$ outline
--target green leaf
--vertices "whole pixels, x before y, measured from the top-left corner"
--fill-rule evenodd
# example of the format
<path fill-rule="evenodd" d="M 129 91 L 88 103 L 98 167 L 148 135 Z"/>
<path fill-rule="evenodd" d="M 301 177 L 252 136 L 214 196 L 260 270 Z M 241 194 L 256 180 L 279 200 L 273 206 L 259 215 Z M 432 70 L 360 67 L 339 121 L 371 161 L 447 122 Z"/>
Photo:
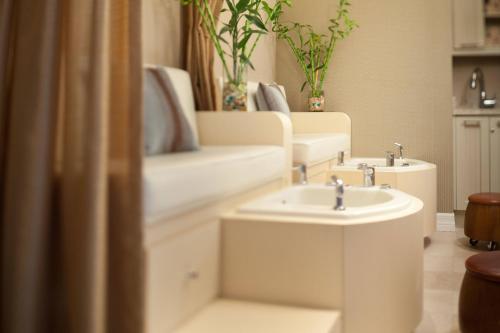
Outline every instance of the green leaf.
<path fill-rule="evenodd" d="M 228 45 L 229 45 L 228 41 L 222 37 L 220 36 L 217 38 L 224 43 Z"/>
<path fill-rule="evenodd" d="M 240 41 L 239 42 L 237 46 L 238 49 L 241 49 L 245 47 L 248 42 L 249 39 L 251 38 L 252 34 L 246 34 L 244 38 Z"/>
<path fill-rule="evenodd" d="M 254 71 L 255 69 L 253 64 L 252 64 L 250 60 L 246 55 L 242 53 L 240 56 L 240 60 L 242 64 L 244 64 L 249 65 Z"/>
<path fill-rule="evenodd" d="M 236 5 L 236 9 L 239 11 L 237 12 L 241 12 L 246 9 L 250 0 L 239 0 L 237 4 Z"/>
<path fill-rule="evenodd" d="M 272 12 L 273 12 L 272 9 L 266 1 L 263 1 L 262 4 L 264 12 L 269 16 L 271 16 Z"/>
<path fill-rule="evenodd" d="M 237 14 L 237 11 L 232 1 L 230 0 L 226 0 L 226 3 L 229 9 L 232 13 L 233 15 Z"/>
<path fill-rule="evenodd" d="M 219 32 L 219 37 L 225 33 L 230 31 L 230 26 L 226 25 L 224 27 L 223 26 Z"/>
<path fill-rule="evenodd" d="M 256 16 L 252 16 L 247 14 L 245 17 L 256 26 L 261 29 L 267 31 L 267 29 L 264 24 L 261 20 L 261 19 Z"/>
<path fill-rule="evenodd" d="M 301 92 L 303 92 L 308 82 L 306 80 L 302 85 L 300 91 Z"/>

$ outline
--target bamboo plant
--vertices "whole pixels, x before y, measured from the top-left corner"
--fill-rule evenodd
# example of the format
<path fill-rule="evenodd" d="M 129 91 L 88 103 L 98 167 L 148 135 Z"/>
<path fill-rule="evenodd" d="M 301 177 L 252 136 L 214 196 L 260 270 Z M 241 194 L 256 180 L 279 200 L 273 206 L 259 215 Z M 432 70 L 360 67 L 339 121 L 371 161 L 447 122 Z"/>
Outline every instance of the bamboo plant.
<path fill-rule="evenodd" d="M 338 41 L 346 38 L 357 25 L 355 21 L 350 18 L 349 8 L 351 4 L 348 0 L 339 0 L 337 12 L 335 17 L 330 19 L 330 23 L 328 27 L 329 35 L 319 33 L 315 32 L 312 26 L 307 24 L 302 24 L 297 22 L 283 23 L 276 21 L 272 29 L 277 33 L 278 39 L 284 40 L 290 48 L 305 76 L 305 80 L 301 87 L 300 91 L 303 92 L 306 86 L 309 86 L 311 98 L 316 100 L 320 98 L 324 101 L 323 93 L 324 83 Z M 317 104 L 316 108 L 321 108 Z"/>
<path fill-rule="evenodd" d="M 239 91 L 236 95 L 224 96 L 224 110 L 231 109 L 246 110 L 246 72 L 247 66 L 254 67 L 250 60 L 261 37 L 269 32 L 268 25 L 275 25 L 283 11 L 283 5 L 290 6 L 292 0 L 277 0 L 273 6 L 265 0 L 225 0 L 225 8 L 220 12 L 229 12 L 229 18 L 221 24 L 221 29 L 217 28 L 217 18 L 220 13 L 215 13 L 210 5 L 209 0 L 181 0 L 183 5 L 193 5 L 198 11 L 202 19 L 202 23 L 214 45 L 217 54 L 221 61 L 226 82 L 224 89 Z M 240 98 L 243 100 L 232 100 Z M 227 95 L 225 90 L 223 95 Z"/>

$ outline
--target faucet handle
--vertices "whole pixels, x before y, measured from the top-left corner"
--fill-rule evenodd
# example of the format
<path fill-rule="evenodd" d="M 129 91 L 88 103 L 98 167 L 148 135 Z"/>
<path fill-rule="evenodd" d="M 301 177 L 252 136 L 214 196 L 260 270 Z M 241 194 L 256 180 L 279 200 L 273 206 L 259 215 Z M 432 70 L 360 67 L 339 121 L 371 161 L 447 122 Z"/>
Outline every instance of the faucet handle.
<path fill-rule="evenodd" d="M 331 177 L 331 181 L 326 184 L 326 185 L 331 186 L 342 187 L 344 185 L 344 181 L 336 176 L 337 175 L 332 175 Z"/>
<path fill-rule="evenodd" d="M 398 148 L 399 152 L 399 159 L 403 159 L 403 150 L 404 148 L 402 144 L 395 142 L 394 145 Z"/>
<path fill-rule="evenodd" d="M 345 152 L 343 151 L 339 151 L 338 154 L 337 161 L 337 165 L 340 166 L 344 166 L 344 162 Z"/>
<path fill-rule="evenodd" d="M 331 181 L 326 182 L 325 186 L 326 185 L 329 186 L 336 186 L 337 182 L 338 179 L 336 175 L 331 175 L 330 180 Z"/>
<path fill-rule="evenodd" d="M 296 170 L 299 174 L 299 178 L 298 183 L 300 185 L 307 185 L 308 183 L 307 166 L 304 164 L 297 164 L 299 165 L 294 165 L 293 169 L 294 173 Z"/>
<path fill-rule="evenodd" d="M 357 169 L 360 170 L 366 170 L 368 168 L 368 164 L 366 163 L 359 163 Z"/>
<path fill-rule="evenodd" d="M 332 175 L 330 179 L 331 179 L 329 183 L 326 184 L 328 185 L 335 186 L 339 185 L 343 185 L 343 180 L 339 178 L 335 175 Z"/>

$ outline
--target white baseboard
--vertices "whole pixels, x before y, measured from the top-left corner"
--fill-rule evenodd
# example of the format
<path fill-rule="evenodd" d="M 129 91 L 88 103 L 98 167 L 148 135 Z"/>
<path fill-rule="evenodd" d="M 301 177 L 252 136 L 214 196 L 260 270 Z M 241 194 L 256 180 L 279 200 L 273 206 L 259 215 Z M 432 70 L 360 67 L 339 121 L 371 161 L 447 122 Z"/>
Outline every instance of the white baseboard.
<path fill-rule="evenodd" d="M 455 218 L 453 213 L 437 213 L 437 231 L 444 232 L 454 232 L 455 230 Z"/>

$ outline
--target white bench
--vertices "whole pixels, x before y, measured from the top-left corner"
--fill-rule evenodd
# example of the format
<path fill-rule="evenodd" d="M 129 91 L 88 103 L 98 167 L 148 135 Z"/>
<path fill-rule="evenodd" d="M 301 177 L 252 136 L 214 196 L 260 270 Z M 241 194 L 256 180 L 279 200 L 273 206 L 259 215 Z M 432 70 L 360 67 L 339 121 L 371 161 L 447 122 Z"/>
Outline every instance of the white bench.
<path fill-rule="evenodd" d="M 292 159 L 294 165 L 305 165 L 308 170 L 308 175 L 309 181 L 324 183 L 332 166 L 336 163 L 338 152 L 344 151 L 346 159 L 350 156 L 351 150 L 351 120 L 345 113 L 337 112 L 291 112 L 291 118 L 293 129 L 293 135 L 292 140 L 293 150 Z M 256 95 L 258 87 L 258 82 L 248 82 L 248 111 L 257 111 L 256 100 Z M 285 92 L 285 88 L 280 86 L 283 92 Z"/>
<path fill-rule="evenodd" d="M 145 275 L 145 303 L 146 333 L 169 333 L 183 321 L 214 300 L 219 292 L 220 232 L 219 216 L 233 209 L 243 202 L 291 184 L 291 142 L 292 132 L 290 120 L 282 114 L 271 112 L 256 113 L 234 112 L 196 112 L 189 74 L 179 69 L 168 68 L 167 70 L 188 119 L 195 126 L 201 147 L 199 151 L 188 152 L 146 157 L 143 164 L 144 237 Z M 194 282 L 188 278 L 193 271 L 200 276 Z"/>

